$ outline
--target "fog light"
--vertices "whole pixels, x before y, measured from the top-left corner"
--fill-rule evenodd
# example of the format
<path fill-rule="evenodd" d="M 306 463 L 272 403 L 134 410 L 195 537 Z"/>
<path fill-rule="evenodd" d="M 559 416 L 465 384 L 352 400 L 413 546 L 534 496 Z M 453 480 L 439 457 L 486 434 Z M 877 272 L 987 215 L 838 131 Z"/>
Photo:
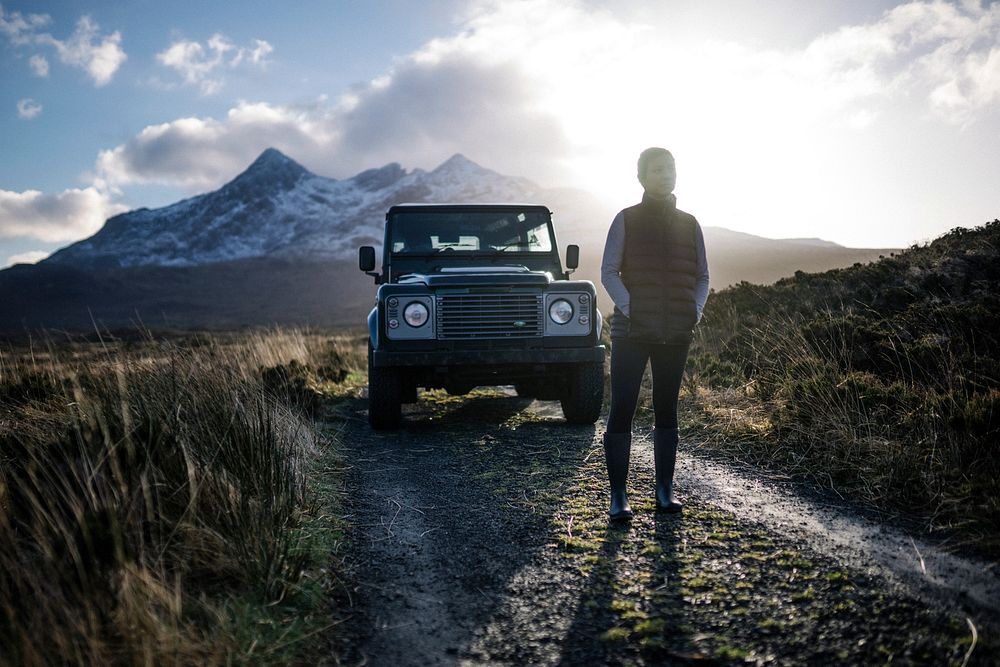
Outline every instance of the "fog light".
<path fill-rule="evenodd" d="M 388 322 L 388 326 L 390 329 L 394 329 L 398 328 L 400 322 L 396 319 L 390 319 Z"/>
<path fill-rule="evenodd" d="M 581 325 L 585 325 L 589 323 L 589 318 L 587 315 L 583 315 L 579 317 L 578 321 Z"/>

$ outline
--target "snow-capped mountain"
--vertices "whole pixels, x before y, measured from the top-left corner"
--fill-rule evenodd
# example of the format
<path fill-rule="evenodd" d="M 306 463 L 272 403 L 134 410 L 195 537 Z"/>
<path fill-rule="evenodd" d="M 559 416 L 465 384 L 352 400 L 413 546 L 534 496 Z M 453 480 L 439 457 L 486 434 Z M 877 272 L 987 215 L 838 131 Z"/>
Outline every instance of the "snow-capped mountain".
<path fill-rule="evenodd" d="M 220 189 L 153 210 L 143 208 L 110 218 L 94 236 L 63 249 L 36 265 L 19 264 L 0 271 L 0 335 L 51 326 L 68 331 L 92 331 L 95 325 L 135 329 L 136 324 L 171 329 L 228 328 L 277 324 L 317 326 L 362 325 L 375 291 L 371 278 L 358 270 L 357 247 L 381 244 L 385 212 L 391 205 L 407 202 L 521 202 L 547 205 L 552 210 L 561 254 L 570 242 L 581 246 L 580 270 L 573 276 L 600 282 L 601 253 L 613 212 L 587 193 L 572 189 L 544 189 L 522 178 L 500 175 L 457 154 L 432 171 L 406 170 L 394 163 L 340 181 L 316 175 L 275 149 L 267 149 L 241 174 Z M 843 248 L 817 240 L 776 241 L 706 225 L 705 234 L 713 286 L 719 288 L 740 280 L 768 283 L 799 270 L 822 270 L 873 259 L 885 251 Z M 602 309 L 610 309 L 610 301 L 599 291 Z"/>
<path fill-rule="evenodd" d="M 256 257 L 325 259 L 354 257 L 360 244 L 380 245 L 385 212 L 391 205 L 406 202 L 520 202 L 545 203 L 543 190 L 525 179 L 505 176 L 483 168 L 458 153 L 430 172 L 418 169 L 408 172 L 395 162 L 341 181 L 316 175 L 274 148 L 268 148 L 242 173 L 220 189 L 156 209 L 141 208 L 110 218 L 97 234 L 52 254 L 44 263 L 81 267 L 192 266 Z"/>

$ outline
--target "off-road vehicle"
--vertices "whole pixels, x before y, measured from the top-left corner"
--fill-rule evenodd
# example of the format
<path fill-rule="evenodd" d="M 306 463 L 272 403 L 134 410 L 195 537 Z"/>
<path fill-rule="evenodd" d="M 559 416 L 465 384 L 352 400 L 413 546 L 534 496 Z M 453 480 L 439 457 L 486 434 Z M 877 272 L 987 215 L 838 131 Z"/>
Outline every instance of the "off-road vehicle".
<path fill-rule="evenodd" d="M 520 396 L 560 401 L 567 422 L 582 425 L 596 421 L 602 408 L 605 347 L 600 344 L 601 316 L 597 309 L 595 286 L 588 280 L 569 280 L 569 275 L 579 264 L 579 247 L 567 246 L 565 272 L 561 265 L 550 212 L 544 205 L 408 204 L 391 207 L 386 216 L 381 272 L 375 271 L 375 248 L 366 245 L 359 250 L 359 266 L 378 283 L 376 303 L 368 317 L 369 422 L 375 430 L 399 428 L 402 404 L 417 401 L 417 388 L 443 388 L 450 394 L 464 394 L 479 386 L 513 385 Z"/>

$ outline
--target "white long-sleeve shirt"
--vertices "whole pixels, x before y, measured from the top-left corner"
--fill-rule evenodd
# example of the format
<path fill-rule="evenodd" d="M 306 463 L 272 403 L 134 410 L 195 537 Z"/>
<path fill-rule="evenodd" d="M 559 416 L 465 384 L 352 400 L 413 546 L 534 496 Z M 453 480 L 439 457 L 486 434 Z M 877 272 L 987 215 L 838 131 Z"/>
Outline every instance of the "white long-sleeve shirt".
<path fill-rule="evenodd" d="M 608 233 L 601 268 L 601 281 L 615 305 L 625 316 L 629 316 L 630 295 L 620 276 L 623 259 L 625 244 L 624 211 L 620 211 L 614 218 Z M 695 299 L 699 321 L 709 292 L 709 272 L 704 240 L 700 225 L 695 221 L 696 269 Z"/>

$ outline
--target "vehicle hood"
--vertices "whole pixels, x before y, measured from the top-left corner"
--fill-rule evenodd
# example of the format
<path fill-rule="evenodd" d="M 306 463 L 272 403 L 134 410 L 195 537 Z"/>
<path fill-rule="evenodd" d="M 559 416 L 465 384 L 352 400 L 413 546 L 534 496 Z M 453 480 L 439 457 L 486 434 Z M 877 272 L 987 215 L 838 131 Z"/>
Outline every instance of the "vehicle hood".
<path fill-rule="evenodd" d="M 448 267 L 432 273 L 413 273 L 402 276 L 398 282 L 402 284 L 423 284 L 431 288 L 443 287 L 497 285 L 538 286 L 548 285 L 553 279 L 551 274 L 547 272 L 531 271 L 524 267 L 493 267 Z"/>

